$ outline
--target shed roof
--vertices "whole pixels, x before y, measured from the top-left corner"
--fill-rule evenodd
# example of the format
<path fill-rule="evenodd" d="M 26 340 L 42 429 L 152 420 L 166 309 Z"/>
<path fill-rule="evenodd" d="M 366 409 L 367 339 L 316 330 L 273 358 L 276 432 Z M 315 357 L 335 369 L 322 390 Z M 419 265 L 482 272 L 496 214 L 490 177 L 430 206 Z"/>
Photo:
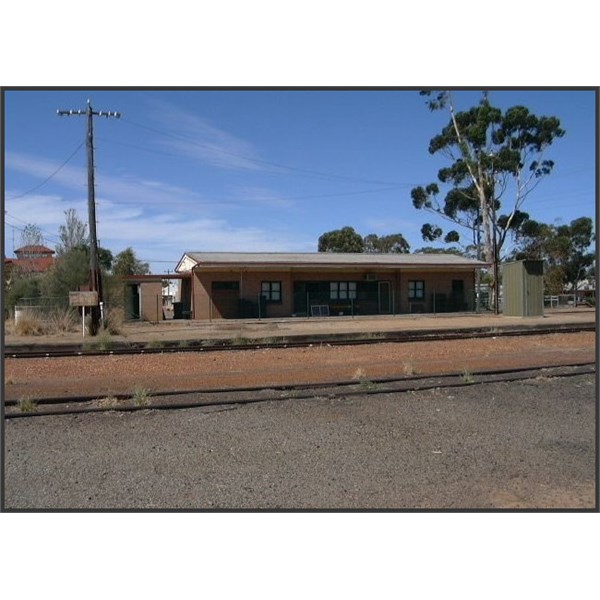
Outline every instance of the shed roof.
<path fill-rule="evenodd" d="M 309 253 L 250 253 L 228 252 L 186 252 L 176 267 L 177 272 L 189 271 L 196 267 L 203 268 L 233 267 L 254 269 L 268 267 L 305 268 L 336 268 L 347 267 L 380 268 L 421 267 L 468 268 L 472 269 L 486 267 L 488 263 L 450 254 L 404 254 L 396 253 L 390 254 L 368 253 L 331 253 L 327 252 Z"/>

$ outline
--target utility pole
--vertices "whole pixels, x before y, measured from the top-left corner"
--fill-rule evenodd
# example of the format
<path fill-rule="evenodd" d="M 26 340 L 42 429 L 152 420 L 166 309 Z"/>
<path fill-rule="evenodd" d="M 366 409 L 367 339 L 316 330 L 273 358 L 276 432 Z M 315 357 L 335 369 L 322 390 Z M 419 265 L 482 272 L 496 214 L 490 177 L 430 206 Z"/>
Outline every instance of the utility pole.
<path fill-rule="evenodd" d="M 102 309 L 103 305 L 102 282 L 98 259 L 98 247 L 96 229 L 95 193 L 94 174 L 93 120 L 95 116 L 120 118 L 120 113 L 112 111 L 94 111 L 88 98 L 86 110 L 56 110 L 59 116 L 85 115 L 87 119 L 87 135 L 86 139 L 87 151 L 88 189 L 88 216 L 90 236 L 90 290 L 98 293 L 98 305 L 91 308 L 91 334 L 95 335 L 99 329 L 100 323 L 103 318 Z"/>

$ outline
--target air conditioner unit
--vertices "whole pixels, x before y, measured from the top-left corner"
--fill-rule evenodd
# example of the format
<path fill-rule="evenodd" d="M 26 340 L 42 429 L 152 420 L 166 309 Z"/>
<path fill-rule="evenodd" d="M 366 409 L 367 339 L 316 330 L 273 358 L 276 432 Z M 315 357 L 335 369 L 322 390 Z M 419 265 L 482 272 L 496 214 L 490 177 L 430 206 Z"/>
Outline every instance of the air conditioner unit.
<path fill-rule="evenodd" d="M 367 273 L 365 276 L 365 280 L 368 281 L 376 281 L 377 279 L 377 275 L 372 273 Z"/>

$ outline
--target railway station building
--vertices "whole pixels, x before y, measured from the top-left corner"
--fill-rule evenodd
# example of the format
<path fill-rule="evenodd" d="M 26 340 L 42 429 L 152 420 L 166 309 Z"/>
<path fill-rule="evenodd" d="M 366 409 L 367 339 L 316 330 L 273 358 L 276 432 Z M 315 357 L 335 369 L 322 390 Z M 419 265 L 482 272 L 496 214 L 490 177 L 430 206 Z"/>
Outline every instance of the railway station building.
<path fill-rule="evenodd" d="M 484 262 L 449 254 L 301 253 L 264 253 L 186 252 L 177 265 L 176 273 L 189 276 L 182 290 L 181 301 L 190 308 L 189 318 L 201 320 L 251 318 L 273 318 L 350 315 L 388 315 L 408 313 L 435 313 L 472 311 L 475 307 L 475 271 L 489 266 Z"/>

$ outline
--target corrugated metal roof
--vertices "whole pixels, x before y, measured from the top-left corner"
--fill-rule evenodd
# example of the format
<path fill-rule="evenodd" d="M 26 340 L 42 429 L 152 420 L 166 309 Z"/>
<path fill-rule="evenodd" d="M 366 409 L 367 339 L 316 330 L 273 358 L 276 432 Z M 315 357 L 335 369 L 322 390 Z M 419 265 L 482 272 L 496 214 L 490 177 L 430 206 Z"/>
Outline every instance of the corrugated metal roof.
<path fill-rule="evenodd" d="M 450 254 L 411 254 L 345 253 L 250 253 L 228 252 L 186 252 L 179 263 L 178 267 L 190 262 L 183 259 L 189 258 L 200 267 L 219 266 L 256 266 L 319 267 L 388 267 L 419 266 L 440 267 L 444 266 L 453 267 L 486 267 L 488 263 Z"/>

